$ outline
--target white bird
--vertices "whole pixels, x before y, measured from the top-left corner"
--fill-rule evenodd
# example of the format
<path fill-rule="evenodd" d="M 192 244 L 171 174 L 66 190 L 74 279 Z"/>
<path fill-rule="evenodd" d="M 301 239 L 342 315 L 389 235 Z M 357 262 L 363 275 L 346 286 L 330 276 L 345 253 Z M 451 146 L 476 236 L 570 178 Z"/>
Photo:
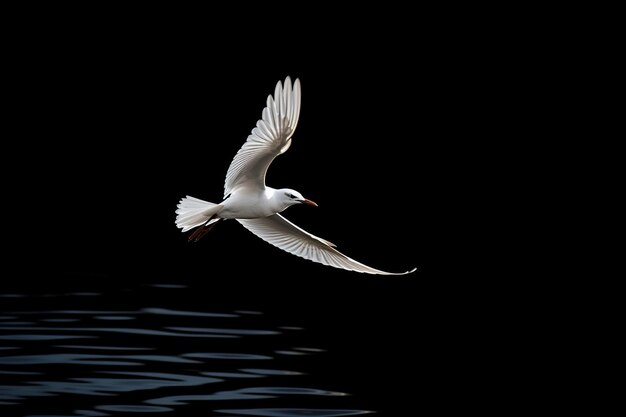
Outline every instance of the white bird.
<path fill-rule="evenodd" d="M 275 189 L 265 185 L 266 172 L 273 159 L 283 153 L 290 147 L 295 129 L 299 118 L 301 95 L 300 80 L 296 79 L 292 86 L 291 78 L 287 76 L 283 86 L 279 80 L 273 95 L 268 95 L 266 107 L 262 110 L 262 117 L 232 161 L 226 175 L 224 190 L 224 199 L 219 205 L 189 196 L 182 198 L 177 206 L 176 226 L 185 232 L 198 227 L 189 237 L 189 241 L 199 241 L 217 222 L 227 219 L 235 219 L 251 232 L 267 242 L 294 255 L 329 266 L 370 274 L 399 275 L 411 273 L 416 270 L 399 273 L 386 272 L 365 265 L 339 252 L 332 243 L 309 233 L 284 218 L 280 213 L 292 205 L 299 204 L 318 206 L 314 202 L 305 198 L 298 192 L 292 189 Z"/>

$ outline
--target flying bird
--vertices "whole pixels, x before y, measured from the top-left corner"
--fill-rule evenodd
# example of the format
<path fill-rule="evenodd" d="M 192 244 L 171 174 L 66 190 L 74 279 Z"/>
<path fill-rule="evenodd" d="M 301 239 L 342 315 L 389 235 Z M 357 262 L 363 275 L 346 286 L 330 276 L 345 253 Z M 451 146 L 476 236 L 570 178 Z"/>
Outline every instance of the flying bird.
<path fill-rule="evenodd" d="M 184 232 L 197 228 L 189 237 L 189 241 L 198 241 L 219 222 L 228 219 L 235 219 L 247 229 L 270 244 L 297 256 L 329 266 L 362 273 L 388 275 L 400 275 L 414 272 L 415 268 L 409 271 L 399 273 L 387 272 L 367 266 L 339 252 L 331 242 L 311 234 L 286 219 L 280 213 L 292 205 L 301 204 L 317 206 L 313 201 L 305 198 L 297 191 L 288 188 L 274 189 L 265 184 L 266 172 L 272 161 L 289 149 L 299 117 L 301 102 L 301 88 L 299 78 L 292 84 L 290 77 L 286 77 L 284 84 L 277 82 L 273 96 L 269 95 L 261 118 L 231 162 L 226 175 L 223 202 L 216 204 L 189 196 L 183 197 L 177 205 L 175 225 Z"/>

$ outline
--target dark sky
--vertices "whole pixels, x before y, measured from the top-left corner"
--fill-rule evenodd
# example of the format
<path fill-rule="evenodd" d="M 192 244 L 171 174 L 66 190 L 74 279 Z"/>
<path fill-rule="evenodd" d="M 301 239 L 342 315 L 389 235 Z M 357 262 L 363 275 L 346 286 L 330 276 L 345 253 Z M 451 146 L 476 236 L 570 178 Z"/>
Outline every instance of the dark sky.
<path fill-rule="evenodd" d="M 17 89 L 9 116 L 18 127 L 12 134 L 13 149 L 4 154 L 6 163 L 16 167 L 5 172 L 6 230 L 11 243 L 10 264 L 27 275 L 34 270 L 55 274 L 86 273 L 131 277 L 165 273 L 208 274 L 218 270 L 290 278 L 309 273 L 329 279 L 359 279 L 360 275 L 308 262 L 266 244 L 235 222 L 221 223 L 199 243 L 191 244 L 174 224 L 176 204 L 185 194 L 219 203 L 227 167 L 260 117 L 267 95 L 288 75 L 302 82 L 302 109 L 291 149 L 272 163 L 266 180 L 270 186 L 294 188 L 319 204 L 319 208 L 296 206 L 285 211 L 285 216 L 308 231 L 335 243 L 344 254 L 382 270 L 401 271 L 420 266 L 420 282 L 442 283 L 431 274 L 460 261 L 452 251 L 472 241 L 463 231 L 476 204 L 471 190 L 479 186 L 474 173 L 484 168 L 470 156 L 489 133 L 482 123 L 494 105 L 484 106 L 485 97 L 493 94 L 492 68 L 478 39 L 465 37 L 450 26 L 399 26 L 387 32 L 364 26 L 355 32 L 346 31 L 335 37 L 292 36 L 294 43 L 271 49 L 263 36 L 230 43 L 201 31 L 119 33 L 112 30 L 56 30 L 37 32 L 16 48 L 11 83 Z M 25 252 L 33 262 L 21 260 Z"/>
<path fill-rule="evenodd" d="M 437 66 L 413 56 L 381 51 L 376 55 L 357 50 L 320 60 L 318 55 L 307 60 L 266 63 L 258 56 L 243 64 L 226 63 L 221 55 L 212 60 L 210 50 L 201 58 L 191 48 L 108 48 L 78 43 L 56 48 L 44 43 L 21 75 L 22 96 L 19 104 L 28 114 L 18 134 L 21 175 L 32 178 L 18 187 L 28 210 L 34 211 L 19 229 L 27 248 L 44 254 L 38 262 L 56 270 L 82 270 L 110 272 L 122 266 L 141 269 L 226 267 L 294 272 L 311 268 L 320 273 L 330 271 L 273 249 L 234 222 L 223 223 L 201 242 L 191 245 L 174 225 L 176 202 L 186 194 L 219 203 L 227 166 L 254 126 L 276 82 L 288 76 L 300 78 L 303 92 L 301 116 L 291 149 L 272 163 L 267 180 L 269 186 L 294 188 L 319 204 L 320 208 L 293 207 L 284 214 L 306 230 L 332 241 L 350 256 L 378 268 L 399 271 L 428 264 L 428 240 L 439 219 L 432 219 L 436 190 L 449 173 L 443 152 L 458 139 L 450 137 L 450 121 L 444 115 L 450 105 L 445 96 L 453 93 Z"/>

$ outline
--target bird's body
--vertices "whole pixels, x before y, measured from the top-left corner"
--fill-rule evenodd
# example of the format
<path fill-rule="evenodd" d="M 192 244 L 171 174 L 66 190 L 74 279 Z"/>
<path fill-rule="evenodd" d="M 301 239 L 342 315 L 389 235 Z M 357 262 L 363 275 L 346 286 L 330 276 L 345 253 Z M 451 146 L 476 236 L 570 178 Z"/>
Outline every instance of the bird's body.
<path fill-rule="evenodd" d="M 255 188 L 245 187 L 234 191 L 222 204 L 224 205 L 218 216 L 225 219 L 250 219 L 269 216 L 274 214 L 279 211 L 275 207 L 275 202 L 273 201 L 274 191 L 268 187 L 260 190 Z"/>
<path fill-rule="evenodd" d="M 219 205 L 188 196 L 180 200 L 177 211 L 176 224 L 184 232 L 196 228 L 189 240 L 198 241 L 220 220 L 235 219 L 250 231 L 269 243 L 295 255 L 330 266 L 364 273 L 390 275 L 400 275 L 372 268 L 350 258 L 337 251 L 332 243 L 311 234 L 288 221 L 280 213 L 294 204 L 318 205 L 304 197 L 298 192 L 289 188 L 275 189 L 265 185 L 265 176 L 268 168 L 275 157 L 285 152 L 291 145 L 291 139 L 298 121 L 300 105 L 300 83 L 297 78 L 292 86 L 291 79 L 287 77 L 283 86 L 281 82 L 277 83 L 274 96 L 269 96 L 261 118 L 233 160 L 227 172 L 224 190 L 224 199 Z"/>

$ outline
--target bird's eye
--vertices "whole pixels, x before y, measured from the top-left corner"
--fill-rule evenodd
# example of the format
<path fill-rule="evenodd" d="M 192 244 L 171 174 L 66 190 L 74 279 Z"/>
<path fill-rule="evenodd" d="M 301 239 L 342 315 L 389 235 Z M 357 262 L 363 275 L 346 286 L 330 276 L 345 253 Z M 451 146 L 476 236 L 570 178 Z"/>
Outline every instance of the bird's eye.
<path fill-rule="evenodd" d="M 289 197 L 293 199 L 297 198 L 296 197 L 296 196 L 292 194 L 288 194 Z"/>

